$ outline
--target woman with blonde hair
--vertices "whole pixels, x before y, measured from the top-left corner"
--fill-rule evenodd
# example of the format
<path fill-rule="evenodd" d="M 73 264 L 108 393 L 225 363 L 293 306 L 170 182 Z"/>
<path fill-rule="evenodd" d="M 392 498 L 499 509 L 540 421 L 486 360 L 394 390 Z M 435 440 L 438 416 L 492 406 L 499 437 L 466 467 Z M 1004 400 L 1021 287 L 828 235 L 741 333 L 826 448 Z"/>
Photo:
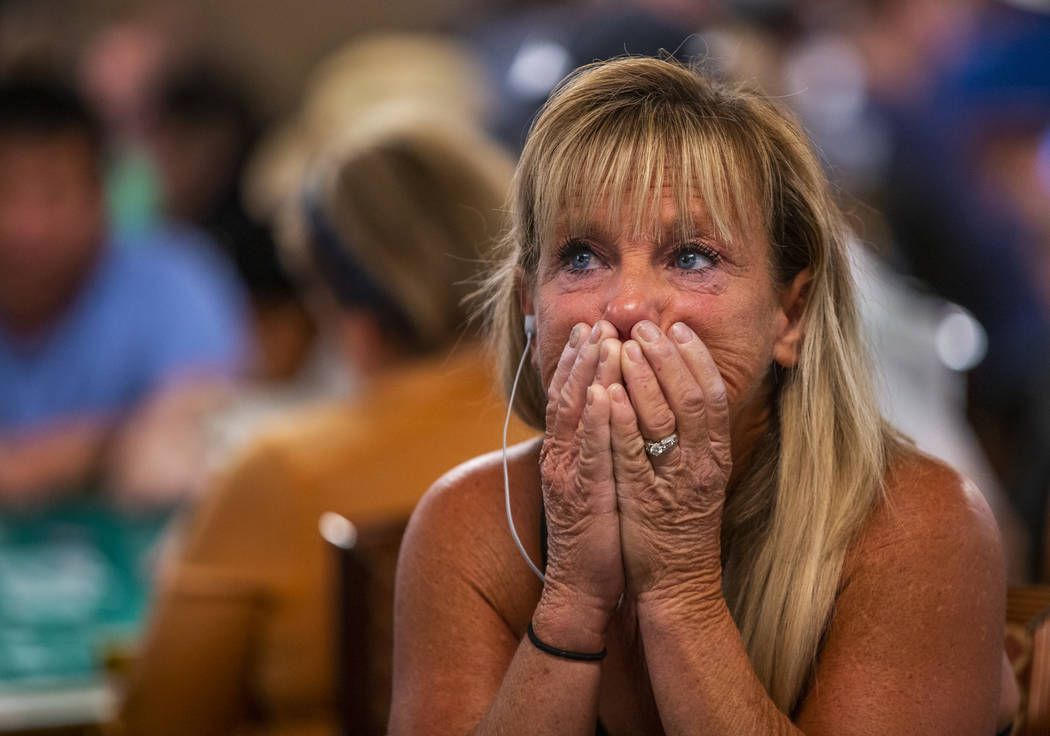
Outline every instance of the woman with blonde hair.
<path fill-rule="evenodd" d="M 545 436 L 461 466 L 431 488 L 413 516 L 398 565 L 392 734 L 605 733 L 815 734 L 898 733 L 992 734 L 998 724 L 1003 652 L 1004 573 L 997 528 L 978 491 L 951 469 L 919 452 L 888 425 L 876 409 L 858 327 L 843 225 L 801 128 L 767 98 L 711 81 L 670 60 L 628 58 L 585 66 L 561 85 L 536 120 L 517 170 L 502 260 L 491 278 L 488 314 L 515 411 Z"/>
<path fill-rule="evenodd" d="M 442 122 L 428 114 L 412 115 L 401 105 L 355 126 L 350 137 L 315 160 L 303 189 L 287 213 L 284 242 L 312 277 L 311 302 L 317 305 L 320 327 L 341 350 L 361 384 L 355 396 L 282 417 L 223 471 L 189 521 L 176 559 L 165 571 L 152 621 L 121 714 L 126 731 L 136 734 L 236 734 L 330 735 L 335 733 L 335 562 L 317 530 L 322 513 L 336 511 L 361 526 L 407 515 L 425 489 L 451 465 L 497 446 L 505 415 L 490 367 L 470 330 L 463 302 L 498 231 L 512 167 L 504 153 L 467 125 Z M 382 641 L 370 642 L 381 663 Z M 382 688 L 378 700 L 367 707 L 383 711 Z M 519 439 L 533 434 L 519 428 Z"/>

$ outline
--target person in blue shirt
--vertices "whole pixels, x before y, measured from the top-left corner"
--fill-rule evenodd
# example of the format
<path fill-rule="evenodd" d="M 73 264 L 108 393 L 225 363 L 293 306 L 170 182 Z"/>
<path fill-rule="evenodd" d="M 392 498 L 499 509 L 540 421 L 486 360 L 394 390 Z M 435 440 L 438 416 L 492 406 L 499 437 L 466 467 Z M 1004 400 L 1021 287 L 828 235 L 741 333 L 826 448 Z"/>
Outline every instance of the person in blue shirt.
<path fill-rule="evenodd" d="M 216 387 L 239 373 L 248 353 L 242 299 L 231 269 L 215 255 L 203 235 L 170 226 L 146 235 L 154 241 L 149 248 L 125 247 L 108 234 L 104 211 L 101 132 L 90 111 L 71 88 L 53 78 L 23 71 L 0 81 L 0 503 L 45 499 L 98 477 L 137 478 L 136 485 L 149 487 L 135 454 L 170 437 L 171 423 L 185 418 L 187 406 L 200 407 L 200 395 L 214 396 Z"/>

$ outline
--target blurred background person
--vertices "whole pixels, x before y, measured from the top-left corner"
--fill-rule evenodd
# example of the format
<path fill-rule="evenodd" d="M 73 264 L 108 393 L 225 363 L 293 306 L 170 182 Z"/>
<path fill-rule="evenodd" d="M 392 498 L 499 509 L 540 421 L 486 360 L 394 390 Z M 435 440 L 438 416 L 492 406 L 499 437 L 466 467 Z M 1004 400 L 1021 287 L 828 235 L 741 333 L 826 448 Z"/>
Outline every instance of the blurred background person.
<path fill-rule="evenodd" d="M 342 43 L 311 67 L 303 80 L 297 105 L 285 118 L 272 125 L 248 164 L 244 184 L 246 207 L 255 217 L 272 220 L 289 198 L 297 197 L 308 165 L 343 132 L 354 128 L 362 116 L 370 117 L 374 107 L 409 100 L 411 108 L 426 103 L 429 114 L 455 125 L 486 126 L 499 102 L 489 88 L 485 67 L 470 47 L 443 33 L 402 30 L 386 30 L 366 33 Z"/>
<path fill-rule="evenodd" d="M 906 308 L 904 313 L 929 313 L 938 363 L 952 371 L 932 374 L 921 396 L 930 397 L 948 390 L 958 426 L 975 433 L 976 442 L 944 435 L 930 451 L 958 462 L 979 483 L 1000 521 L 1013 581 L 1040 579 L 1050 478 L 1050 316 L 1042 254 L 1047 252 L 1039 220 L 1024 214 L 1050 211 L 1050 195 L 1038 176 L 1038 142 L 1050 125 L 1050 8 L 1028 3 L 929 0 L 922 2 L 866 2 L 812 6 L 806 14 L 809 33 L 792 47 L 784 67 L 785 92 L 806 92 L 792 96 L 820 144 L 832 172 L 855 199 L 856 226 L 892 268 L 914 280 L 932 311 Z M 887 383 L 887 393 L 898 393 L 898 422 L 921 442 L 931 411 L 918 411 L 925 403 L 907 399 L 908 375 L 918 378 L 917 351 L 897 351 L 909 371 Z M 936 297 L 963 306 L 963 313 L 942 306 L 937 315 Z M 966 317 L 979 323 L 978 331 L 966 326 Z M 910 322 L 897 320 L 897 333 Z"/>
<path fill-rule="evenodd" d="M 1029 558 L 1033 579 L 1045 581 L 1047 499 L 1050 495 L 1050 304 L 1046 264 L 1050 246 L 1045 219 L 1050 211 L 1050 193 L 1039 151 L 1050 129 L 1050 7 L 1033 3 L 991 2 L 980 6 L 967 35 L 961 36 L 956 54 L 935 73 L 928 94 L 899 112 L 897 143 L 889 171 L 886 211 L 910 268 L 937 291 L 971 310 L 988 331 L 988 354 L 973 371 L 969 394 L 969 414 L 1009 497 L 1026 525 L 1032 543 Z"/>
<path fill-rule="evenodd" d="M 123 235 L 134 235 L 155 226 L 161 214 L 161 194 L 157 168 L 145 146 L 148 93 L 162 66 L 182 54 L 177 48 L 182 34 L 173 30 L 170 23 L 164 24 L 159 17 L 140 14 L 124 16 L 109 23 L 92 35 L 76 62 L 79 87 L 103 125 L 107 152 L 105 172 L 106 202 L 112 229 Z"/>
<path fill-rule="evenodd" d="M 238 288 L 220 263 L 199 244 L 158 242 L 151 250 L 121 248 L 108 233 L 102 190 L 102 146 L 98 124 L 73 90 L 57 79 L 29 71 L 8 75 L 0 84 L 0 497 L 6 503 L 32 503 L 78 488 L 100 475 L 116 496 L 129 491 L 120 479 L 138 475 L 134 490 L 147 493 L 170 484 L 134 459 L 135 471 L 124 465 L 123 426 L 135 424 L 134 443 L 141 448 L 166 444 L 179 423 L 197 412 L 199 397 L 208 396 L 239 372 L 248 349 Z"/>
<path fill-rule="evenodd" d="M 223 472 L 188 525 L 177 559 L 165 568 L 156 609 L 123 709 L 123 725 L 134 734 L 334 734 L 333 563 L 317 530 L 321 513 L 334 510 L 357 522 L 407 513 L 446 464 L 498 448 L 505 414 L 487 364 L 468 327 L 464 298 L 473 288 L 490 240 L 497 236 L 511 167 L 507 156 L 473 128 L 396 102 L 361 118 L 339 144 L 317 156 L 285 213 L 284 240 L 311 277 L 309 291 L 323 331 L 330 333 L 361 382 L 355 398 L 284 417 Z M 520 425 L 511 435 L 528 436 Z"/>
<path fill-rule="evenodd" d="M 272 226 L 290 206 L 298 206 L 308 167 L 330 151 L 334 140 L 358 128 L 377 106 L 385 106 L 392 121 L 403 113 L 415 117 L 423 104 L 429 117 L 444 125 L 472 130 L 486 119 L 491 105 L 479 63 L 466 47 L 451 37 L 435 33 L 386 31 L 365 34 L 343 45 L 321 60 L 304 81 L 300 103 L 282 119 L 270 126 L 248 160 L 241 181 L 244 209 L 250 219 Z M 284 365 L 296 367 L 291 375 L 257 373 L 253 380 L 239 386 L 236 397 L 208 421 L 210 466 L 221 466 L 272 418 L 297 407 L 352 396 L 365 386 L 355 363 L 346 360 L 332 330 L 314 330 L 308 345 L 303 346 L 293 331 L 294 323 L 288 319 L 269 332 L 277 334 L 260 338 L 263 351 L 277 353 L 272 363 L 281 363 L 281 345 L 304 349 L 305 355 L 284 357 Z M 286 253 L 279 257 L 283 267 L 295 270 Z M 281 340 L 281 324 L 288 326 L 288 339 Z M 316 322 L 315 310 L 307 309 L 311 322 Z"/>
<path fill-rule="evenodd" d="M 145 96 L 144 146 L 157 172 L 162 216 L 172 222 L 190 224 L 208 233 L 235 269 L 250 298 L 258 352 L 252 372 L 262 381 L 282 381 L 291 377 L 301 365 L 312 341 L 312 324 L 277 253 L 269 227 L 245 211 L 241 188 L 243 170 L 263 130 L 263 121 L 247 85 L 225 64 L 200 51 L 160 66 Z"/>
<path fill-rule="evenodd" d="M 240 193 L 244 167 L 266 125 L 261 103 L 232 58 L 209 50 L 195 37 L 191 14 L 184 7 L 144 6 L 95 32 L 79 60 L 80 84 L 104 125 L 107 149 L 106 185 L 108 206 L 115 231 L 132 237 L 122 239 L 137 246 L 149 245 L 151 232 L 169 225 L 194 227 L 206 233 L 235 270 L 250 300 L 255 351 L 249 371 L 257 380 L 283 382 L 299 369 L 313 338 L 313 327 L 279 258 L 267 223 L 247 213 Z"/>
<path fill-rule="evenodd" d="M 974 426 L 974 389 L 1011 362 L 1009 334 L 1025 322 L 1038 328 L 1041 320 L 1012 249 L 971 231 L 955 236 L 956 222 L 943 220 L 943 208 L 931 204 L 948 190 L 976 189 L 973 177 L 957 175 L 946 181 L 947 164 L 935 164 L 933 150 L 950 137 L 946 130 L 916 149 L 912 120 L 918 110 L 941 110 L 933 101 L 940 78 L 968 57 L 983 1 L 926 2 L 774 3 L 703 36 L 710 53 L 706 62 L 733 76 L 752 79 L 796 109 L 815 142 L 857 236 L 853 245 L 863 318 L 879 364 L 879 397 L 885 414 L 924 450 L 953 464 L 979 485 L 1002 529 L 1011 582 L 1028 580 L 1032 570 L 1030 531 L 1021 523 L 1009 474 L 979 420 Z M 961 252 L 967 244 L 1001 251 L 994 264 L 982 266 Z M 1024 371 L 1039 372 L 1042 359 L 1036 349 L 1022 363 Z M 950 112 L 943 119 L 954 129 L 966 125 Z M 961 284 L 984 273 L 985 283 L 962 289 Z M 1032 403 L 1045 415 L 1048 401 Z"/>

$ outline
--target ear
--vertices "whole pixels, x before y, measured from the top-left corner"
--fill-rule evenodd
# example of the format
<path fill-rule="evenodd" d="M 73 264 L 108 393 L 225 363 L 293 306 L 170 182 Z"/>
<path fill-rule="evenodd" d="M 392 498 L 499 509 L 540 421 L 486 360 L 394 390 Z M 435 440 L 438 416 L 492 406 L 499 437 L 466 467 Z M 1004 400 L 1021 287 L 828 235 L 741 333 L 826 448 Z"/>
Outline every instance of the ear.
<path fill-rule="evenodd" d="M 776 341 L 774 345 L 773 356 L 776 362 L 787 369 L 793 367 L 798 363 L 804 328 L 802 319 L 808 299 L 813 276 L 811 268 L 807 267 L 797 274 L 792 281 L 780 293 L 780 303 L 776 320 Z"/>

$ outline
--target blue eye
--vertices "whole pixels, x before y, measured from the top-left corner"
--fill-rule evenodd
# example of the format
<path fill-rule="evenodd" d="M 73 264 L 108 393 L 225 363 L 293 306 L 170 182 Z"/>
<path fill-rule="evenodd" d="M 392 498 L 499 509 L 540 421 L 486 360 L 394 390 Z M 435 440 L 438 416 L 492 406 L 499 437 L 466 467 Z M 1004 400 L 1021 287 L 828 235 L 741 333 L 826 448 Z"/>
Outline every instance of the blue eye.
<path fill-rule="evenodd" d="M 561 264 L 570 271 L 588 271 L 599 267 L 598 259 L 590 247 L 578 241 L 569 241 L 560 250 L 558 257 Z"/>
<path fill-rule="evenodd" d="M 674 267 L 682 270 L 693 271 L 703 270 L 715 265 L 717 258 L 716 254 L 694 245 L 686 245 L 675 250 L 674 257 Z"/>
<path fill-rule="evenodd" d="M 585 269 L 589 267 L 593 254 L 583 250 L 579 250 L 571 255 L 569 261 L 570 266 L 575 269 Z"/>

